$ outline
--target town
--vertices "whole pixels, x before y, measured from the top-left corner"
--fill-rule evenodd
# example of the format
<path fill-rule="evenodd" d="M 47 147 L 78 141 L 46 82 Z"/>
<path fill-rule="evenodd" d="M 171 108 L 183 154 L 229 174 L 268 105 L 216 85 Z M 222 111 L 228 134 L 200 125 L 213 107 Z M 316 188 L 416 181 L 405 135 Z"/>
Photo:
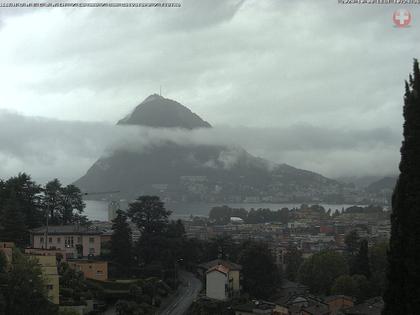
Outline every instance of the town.
<path fill-rule="evenodd" d="M 391 229 L 390 212 L 379 206 L 356 206 L 334 211 L 315 205 L 302 204 L 299 208 L 273 210 L 265 209 L 236 209 L 223 206 L 212 208 L 207 218 L 194 216 L 176 221 L 170 220 L 170 213 L 158 197 L 142 196 L 130 203 L 126 211 L 117 210 L 115 202 L 109 204 L 109 221 L 90 221 L 83 217 L 82 193 L 73 185 L 64 186 L 57 180 L 51 181 L 43 188 L 34 183 L 25 173 L 2 182 L 4 200 L 8 200 L 1 210 L 6 218 L 19 212 L 27 224 L 20 226 L 15 224 L 3 225 L 0 235 L 3 240 L 0 250 L 4 257 L 2 271 L 7 274 L 13 272 L 15 264 L 27 260 L 26 272 L 38 273 L 42 278 L 51 314 L 120 314 L 165 314 L 169 309 L 172 314 L 261 314 L 293 315 L 314 314 L 379 314 L 383 306 L 382 295 L 384 291 L 386 256 Z M 15 191 L 24 196 L 30 208 L 24 211 L 9 206 L 18 201 Z M 12 292 L 1 292 L 7 301 Z M 189 292 L 189 298 L 178 297 L 184 292 Z M 49 221 L 49 225 L 41 224 L 46 217 Z M 41 211 L 44 206 L 49 210 L 47 214 Z M 6 309 L 17 307 L 6 303 Z"/>

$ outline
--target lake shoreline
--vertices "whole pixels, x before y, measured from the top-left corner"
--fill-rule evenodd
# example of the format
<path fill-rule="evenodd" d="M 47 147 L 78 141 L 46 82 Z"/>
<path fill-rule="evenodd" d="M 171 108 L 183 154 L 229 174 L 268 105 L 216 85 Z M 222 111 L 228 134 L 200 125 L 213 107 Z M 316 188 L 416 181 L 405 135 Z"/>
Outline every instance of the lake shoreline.
<path fill-rule="evenodd" d="M 166 203 L 165 205 L 167 209 L 173 211 L 172 218 L 175 219 L 180 219 L 190 217 L 191 215 L 195 216 L 208 217 L 211 208 L 219 206 L 227 206 L 233 208 L 242 208 L 247 210 L 263 208 L 269 209 L 275 211 L 284 208 L 292 209 L 293 208 L 300 208 L 301 204 L 314 205 L 316 204 L 324 207 L 326 210 L 331 209 L 331 211 L 337 210 L 341 212 L 343 208 L 345 209 L 354 206 L 367 206 L 363 204 L 338 204 L 316 203 Z M 86 205 L 85 214 L 91 220 L 108 221 L 108 201 L 89 200 L 85 200 Z M 128 202 L 120 202 L 121 208 L 124 211 L 128 206 Z"/>

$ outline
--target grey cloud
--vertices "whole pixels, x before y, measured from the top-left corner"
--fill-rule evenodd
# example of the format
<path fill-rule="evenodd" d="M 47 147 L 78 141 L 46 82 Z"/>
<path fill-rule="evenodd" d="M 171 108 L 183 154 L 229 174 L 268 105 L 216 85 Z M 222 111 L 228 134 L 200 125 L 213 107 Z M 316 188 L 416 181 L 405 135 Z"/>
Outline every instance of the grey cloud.
<path fill-rule="evenodd" d="M 228 21 L 234 17 L 234 16 L 246 0 L 206 0 L 202 1 L 192 0 L 182 0 L 182 8 L 175 14 L 170 15 L 170 18 L 163 22 L 163 24 L 167 30 L 174 31 L 185 31 L 194 32 L 203 28 L 216 25 Z"/>
<path fill-rule="evenodd" d="M 5 21 L 6 20 L 11 17 L 22 15 L 33 12 L 33 10 L 29 8 L 6 8 L 2 7 L 0 11 L 0 30 L 3 25 L 4 25 Z M 8 2 L 12 2 L 12 1 L 4 1 L 5 3 Z M 18 1 L 14 1 L 13 2 L 17 2 Z"/>
<path fill-rule="evenodd" d="M 85 17 L 74 12 L 75 21 L 67 19 L 56 32 L 50 31 L 54 49 L 45 49 L 36 38 L 32 40 L 31 60 L 38 56 L 45 67 L 46 75 L 25 84 L 24 88 L 39 92 L 39 103 L 49 94 L 57 102 L 68 100 L 53 111 L 74 118 L 70 103 L 77 103 L 80 107 L 101 108 L 104 118 L 116 120 L 115 107 L 122 108 L 121 112 L 135 105 L 132 101 L 157 90 L 161 83 L 167 95 L 191 106 L 213 122 L 254 125 L 281 125 L 299 122 L 323 124 L 327 121 L 344 126 L 343 115 L 351 124 L 376 125 L 378 116 L 385 126 L 394 123 L 397 127 L 401 122 L 401 100 L 402 82 L 409 70 L 415 41 L 415 27 L 402 31 L 393 29 L 390 15 L 392 6 L 328 6 L 305 1 L 300 4 L 270 4 L 250 1 L 243 4 L 233 20 L 225 16 L 229 23 L 211 29 L 191 28 L 198 30 L 190 34 L 161 31 L 167 23 L 165 16 L 205 15 L 207 2 L 186 3 L 178 14 L 176 10 L 160 10 L 155 21 L 148 13 L 136 11 L 118 11 L 111 15 L 106 11 L 92 11 Z M 215 2 L 214 6 L 224 13 L 230 2 Z M 61 33 L 66 30 L 70 32 L 66 42 L 62 40 Z M 19 49 L 20 56 L 29 58 L 25 49 Z M 82 97 L 69 100 L 70 95 Z M 96 23 L 86 21 L 87 17 Z M 391 57 L 398 53 L 398 59 Z M 82 37 L 73 35 L 82 33 Z"/>
<path fill-rule="evenodd" d="M 373 175 L 395 173 L 399 156 L 398 151 L 400 136 L 390 129 L 356 130 L 340 130 L 332 128 L 323 128 L 304 125 L 297 125 L 287 128 L 257 128 L 217 126 L 211 129 L 203 129 L 192 131 L 121 126 L 117 126 L 105 123 L 94 123 L 75 121 L 63 121 L 50 119 L 27 117 L 14 113 L 0 111 L 0 125 L 2 126 L 0 156 L 1 163 L 0 178 L 10 176 L 23 170 L 42 180 L 54 177 L 59 177 L 70 182 L 82 175 L 93 162 L 103 154 L 109 154 L 114 150 L 122 149 L 140 152 L 154 146 L 170 141 L 183 145 L 226 145 L 233 146 L 232 150 L 227 151 L 214 163 L 222 163 L 227 168 L 235 161 L 235 157 L 243 152 L 237 147 L 242 147 L 251 153 L 277 163 L 287 163 L 294 166 L 320 172 L 328 176 L 336 176 L 360 174 L 369 174 Z"/>
<path fill-rule="evenodd" d="M 357 172 L 386 173 L 396 168 L 401 135 L 403 82 L 411 68 L 411 62 L 417 51 L 420 6 L 408 6 L 414 16 L 411 28 L 399 29 L 393 27 L 391 15 L 400 6 L 386 5 L 338 5 L 336 1 L 276 1 L 250 0 L 244 1 L 184 0 L 180 9 L 97 9 L 41 10 L 8 16 L 7 21 L 0 30 L 0 40 L 3 45 L 0 54 L 0 83 L 1 107 L 20 111 L 27 115 L 52 117 L 52 120 L 9 117 L 17 126 L 2 120 L 0 141 L 3 145 L 0 156 L 3 173 L 27 167 L 41 174 L 56 171 L 74 179 L 108 148 L 121 143 L 144 147 L 138 142 L 133 144 L 131 134 L 139 131 L 117 131 L 112 124 L 125 115 L 145 97 L 163 87 L 163 95 L 181 102 L 206 120 L 219 126 L 213 130 L 186 136 L 181 131 L 156 133 L 143 131 L 144 143 L 164 141 L 168 138 L 184 143 L 203 141 L 210 143 L 225 143 L 228 137 L 254 154 L 276 161 L 314 170 L 330 176 Z M 110 123 L 67 122 L 68 120 L 105 121 Z M 15 142 L 6 129 L 14 130 L 16 137 L 22 142 Z M 73 169 L 58 165 L 80 165 Z M 53 163 L 55 168 L 48 169 L 48 163 Z"/>

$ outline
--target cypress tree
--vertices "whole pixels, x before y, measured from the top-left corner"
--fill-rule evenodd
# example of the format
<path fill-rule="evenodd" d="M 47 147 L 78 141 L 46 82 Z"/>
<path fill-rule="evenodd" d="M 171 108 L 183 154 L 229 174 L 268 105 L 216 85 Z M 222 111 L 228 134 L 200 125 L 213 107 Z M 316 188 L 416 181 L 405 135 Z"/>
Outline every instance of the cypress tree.
<path fill-rule="evenodd" d="M 127 215 L 122 211 L 118 209 L 116 218 L 112 221 L 113 223 L 112 227 L 113 233 L 111 237 L 111 254 L 113 261 L 122 266 L 126 267 L 130 267 L 132 263 L 132 232 L 130 227 L 127 221 Z"/>
<path fill-rule="evenodd" d="M 352 275 L 356 274 L 357 275 L 363 275 L 368 279 L 369 279 L 371 275 L 369 258 L 368 245 L 368 241 L 364 238 L 360 243 L 360 248 L 356 256 L 355 255 L 354 261 L 351 272 Z"/>
<path fill-rule="evenodd" d="M 388 254 L 388 286 L 384 295 L 385 306 L 382 315 L 410 315 L 419 314 L 420 308 L 420 96 L 420 73 L 418 60 L 414 60 L 414 67 L 413 74 L 405 85 L 405 91 L 403 115 L 405 119 L 403 130 L 404 137 L 401 150 L 400 174 L 392 198 L 391 231 L 390 246 Z"/>

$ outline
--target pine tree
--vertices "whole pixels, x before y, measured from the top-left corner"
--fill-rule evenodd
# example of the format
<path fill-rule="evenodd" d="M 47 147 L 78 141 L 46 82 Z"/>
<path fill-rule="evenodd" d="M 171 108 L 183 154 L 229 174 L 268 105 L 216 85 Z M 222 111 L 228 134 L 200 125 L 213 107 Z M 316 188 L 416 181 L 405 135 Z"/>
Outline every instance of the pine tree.
<path fill-rule="evenodd" d="M 403 131 L 404 138 L 401 149 L 400 174 L 393 195 L 391 221 L 392 226 L 390 244 L 388 256 L 388 286 L 384 296 L 385 304 L 383 315 L 411 315 L 418 314 L 420 309 L 420 192 L 420 75 L 419 62 L 415 59 L 413 75 L 405 85 L 404 109 L 403 113 L 405 120 Z"/>
<path fill-rule="evenodd" d="M 112 227 L 113 233 L 111 237 L 111 255 L 114 261 L 118 264 L 124 267 L 130 267 L 132 263 L 132 232 L 130 227 L 128 223 L 126 214 L 122 211 L 118 209 L 116 218 L 112 221 L 113 223 Z"/>
<path fill-rule="evenodd" d="M 148 236 L 153 235 L 158 235 L 162 233 L 168 224 L 168 219 L 171 212 L 165 209 L 165 206 L 158 196 L 139 196 L 134 202 L 129 204 L 129 207 L 127 212 L 133 223 L 135 223 L 144 236 L 146 233 Z"/>
<path fill-rule="evenodd" d="M 24 217 L 21 211 L 21 208 L 15 193 L 13 191 L 8 199 L 5 203 L 2 215 L 0 222 L 0 238 L 5 241 L 10 241 L 15 243 L 16 245 L 21 246 L 27 245 L 28 237 L 28 231 L 24 221 Z"/>
<path fill-rule="evenodd" d="M 25 224 L 28 228 L 35 228 L 43 225 L 44 217 L 43 211 L 41 210 L 40 199 L 40 195 L 41 189 L 39 185 L 32 181 L 30 176 L 25 173 L 19 173 L 17 176 L 9 178 L 4 184 L 5 191 L 4 200 L 10 199 L 12 191 L 19 202 L 21 209 L 22 215 L 24 216 Z"/>
<path fill-rule="evenodd" d="M 46 184 L 44 189 L 44 196 L 43 205 L 44 209 L 48 209 L 50 213 L 50 224 L 57 224 L 64 225 L 78 223 L 82 223 L 86 218 L 80 214 L 82 214 L 86 205 L 83 201 L 82 194 L 79 188 L 73 185 L 62 186 L 61 182 L 57 179 L 54 179 Z"/>

